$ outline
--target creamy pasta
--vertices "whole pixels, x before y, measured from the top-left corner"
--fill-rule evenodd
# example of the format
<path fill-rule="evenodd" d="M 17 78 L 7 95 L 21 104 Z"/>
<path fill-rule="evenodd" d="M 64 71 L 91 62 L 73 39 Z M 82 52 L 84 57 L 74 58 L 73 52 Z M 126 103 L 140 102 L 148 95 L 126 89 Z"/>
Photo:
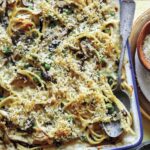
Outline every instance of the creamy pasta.
<path fill-rule="evenodd" d="M 1 0 L 0 6 L 0 13 L 1 17 L 0 22 L 0 79 L 0 141 L 1 149 L 15 149 L 20 150 L 28 148 L 31 149 L 41 149 L 57 147 L 73 141 L 82 143 L 86 143 L 90 145 L 99 145 L 106 141 L 109 143 L 109 137 L 102 128 L 102 123 L 120 120 L 123 134 L 133 132 L 131 128 L 132 122 L 132 117 L 125 107 L 113 94 L 113 90 L 117 82 L 117 75 L 120 52 L 119 19 L 119 9 L 113 0 L 33 0 Z M 127 84 L 124 68 L 122 78 L 122 88 L 126 90 L 129 94 L 132 94 L 132 88 Z"/>

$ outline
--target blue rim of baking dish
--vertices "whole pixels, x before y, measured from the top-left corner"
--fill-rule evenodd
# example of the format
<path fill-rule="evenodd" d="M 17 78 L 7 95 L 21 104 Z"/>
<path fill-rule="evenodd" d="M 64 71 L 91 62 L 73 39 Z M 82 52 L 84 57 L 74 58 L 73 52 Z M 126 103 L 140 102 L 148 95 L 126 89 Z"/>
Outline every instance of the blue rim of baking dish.
<path fill-rule="evenodd" d="M 129 60 L 129 62 L 131 73 L 132 80 L 134 93 L 136 106 L 137 111 L 138 115 L 139 123 L 140 127 L 139 129 L 139 133 L 140 137 L 139 135 L 139 140 L 135 143 L 125 146 L 122 146 L 117 148 L 113 148 L 110 150 L 128 150 L 134 148 L 135 148 L 141 144 L 143 139 L 143 131 L 142 118 L 140 110 L 140 106 L 137 92 L 137 85 L 136 83 L 134 70 L 132 60 L 129 41 L 128 39 L 127 44 L 127 51 L 129 58 L 128 62 Z M 122 0 L 118 0 L 120 5 L 121 5 Z M 110 149 L 109 147 L 108 149 Z"/>
<path fill-rule="evenodd" d="M 123 146 L 118 148 L 114 148 L 111 150 L 126 150 L 137 147 L 138 146 L 142 143 L 143 137 L 143 131 L 142 118 L 140 110 L 140 106 L 137 92 L 137 85 L 136 83 L 134 70 L 132 60 L 131 54 L 129 41 L 127 41 L 127 47 L 129 59 L 130 68 L 131 72 L 132 79 L 134 92 L 136 104 L 138 115 L 140 127 L 140 135 L 139 140 L 135 143 L 127 146 Z M 119 0 L 120 5 L 121 5 L 121 1 L 123 0 Z"/>
<path fill-rule="evenodd" d="M 139 127 L 139 132 L 140 136 L 138 141 L 137 142 L 126 146 L 122 146 L 117 148 L 113 148 L 110 150 L 126 150 L 137 147 L 138 146 L 142 143 L 143 137 L 143 131 L 142 118 L 140 110 L 140 106 L 137 92 L 137 85 L 136 83 L 134 70 L 132 60 L 129 41 L 128 39 L 127 44 L 127 50 L 129 58 L 129 63 L 130 67 L 129 65 L 131 71 L 131 75 L 133 84 L 133 87 L 135 99 L 136 107 L 138 115 L 140 128 Z M 122 0 L 119 0 L 119 4 L 121 5 Z"/>
<path fill-rule="evenodd" d="M 123 146 L 118 148 L 112 148 L 112 150 L 127 150 L 131 148 L 134 148 L 138 146 L 142 143 L 143 137 L 143 131 L 142 118 L 140 110 L 139 100 L 138 99 L 137 88 L 136 84 L 134 71 L 133 66 L 131 54 L 130 48 L 129 41 L 127 41 L 127 45 L 129 60 L 130 67 L 132 79 L 134 92 L 136 104 L 138 115 L 140 127 L 140 132 L 139 130 L 140 135 L 139 140 L 135 143 L 127 146 Z"/>

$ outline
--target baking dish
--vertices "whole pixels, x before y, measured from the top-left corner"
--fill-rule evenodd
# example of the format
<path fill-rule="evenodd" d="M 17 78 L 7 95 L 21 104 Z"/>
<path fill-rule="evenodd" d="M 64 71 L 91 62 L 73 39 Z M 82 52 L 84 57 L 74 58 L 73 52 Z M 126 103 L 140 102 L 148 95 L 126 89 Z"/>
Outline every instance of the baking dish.
<path fill-rule="evenodd" d="M 38 136 L 39 135 L 39 132 L 37 133 L 38 135 L 36 136 L 37 137 L 37 139 L 34 139 L 35 138 L 30 135 L 30 133 L 25 134 L 30 138 L 30 140 L 26 140 L 28 138 L 26 137 L 22 140 L 22 139 L 20 139 L 19 135 L 24 136 L 25 135 L 20 133 L 21 131 L 15 131 L 15 134 L 17 135 L 17 139 L 16 136 L 14 137 L 14 132 L 8 132 L 8 136 L 11 139 L 15 141 L 17 141 L 16 143 L 20 140 L 22 142 L 27 143 L 27 145 L 25 145 L 25 147 L 28 147 L 28 143 L 31 147 L 34 143 L 40 144 L 41 141 L 44 142 L 46 141 L 46 143 L 45 146 L 50 148 L 49 145 L 53 144 L 53 145 L 56 145 L 56 144 L 60 146 L 59 144 L 60 144 L 61 140 L 64 140 L 64 145 L 67 144 L 65 138 L 63 137 L 67 136 L 69 137 L 74 134 L 71 134 L 71 131 L 74 131 L 77 128 L 75 127 L 73 125 L 71 126 L 72 123 L 67 115 L 65 118 L 63 117 L 61 118 L 57 116 L 64 116 L 64 113 L 62 113 L 62 111 L 59 111 L 60 109 L 58 109 L 58 110 L 55 107 L 53 107 L 53 110 L 49 112 L 46 109 L 47 113 L 45 113 L 43 107 L 40 107 L 40 111 L 38 107 L 36 111 L 33 111 L 33 106 L 32 109 L 29 111 L 32 112 L 32 114 L 30 113 L 30 115 L 26 115 L 27 118 L 23 117 L 23 119 L 21 121 L 19 113 L 17 113 L 17 109 L 19 111 L 22 113 L 21 115 L 25 113 L 22 113 L 22 110 L 25 109 L 26 106 L 29 106 L 25 104 L 25 107 L 23 108 L 21 111 L 20 108 L 22 108 L 21 105 L 23 102 L 27 102 L 29 100 L 31 101 L 31 98 L 23 98 L 18 96 L 17 98 L 15 97 L 15 99 L 17 102 L 18 100 L 22 103 L 15 103 L 15 105 L 8 105 L 5 108 L 10 109 L 11 114 L 10 119 L 13 123 L 19 125 L 19 129 L 25 130 L 26 133 L 29 130 L 29 127 L 31 127 L 33 132 L 40 131 L 44 134 L 44 138 L 42 140 L 40 140 L 41 138 L 39 138 L 40 136 Z M 21 70 L 20 67 L 19 67 L 19 69 L 17 67 L 19 66 L 14 66 L 14 68 L 17 68 L 17 73 L 16 73 L 16 70 L 14 69 L 14 71 L 16 76 L 15 77 L 17 77 L 21 75 L 29 77 L 28 78 L 35 83 L 37 87 L 42 87 L 39 89 L 40 88 L 34 89 L 35 91 L 30 93 L 33 95 L 33 93 L 36 93 L 43 92 L 47 90 L 46 86 L 43 85 L 46 85 L 47 82 L 45 82 L 43 80 L 49 80 L 55 84 L 57 84 L 58 87 L 60 89 L 61 86 L 63 85 L 63 82 L 55 82 L 60 80 L 54 80 L 50 78 L 47 78 L 48 77 L 43 74 L 45 71 L 48 71 L 50 69 L 50 66 L 48 66 L 48 63 L 50 65 L 50 62 L 43 60 L 40 62 L 40 66 L 42 68 L 42 65 L 44 67 L 43 70 L 41 68 L 40 73 L 42 73 L 41 76 L 37 72 L 33 73 L 34 71 L 37 71 L 37 66 L 34 67 L 33 65 L 32 70 L 33 72 L 32 73 L 30 69 L 26 70 L 26 68 L 23 66 L 23 68 Z M 80 98 L 79 101 L 71 101 L 72 102 L 72 104 L 70 102 L 69 105 L 61 105 L 61 103 L 58 104 L 58 107 L 60 108 L 65 107 L 65 109 L 74 114 L 74 111 L 72 111 L 72 107 L 77 108 L 73 106 L 77 104 L 84 104 L 84 107 L 80 107 L 83 108 L 83 112 L 86 112 L 87 115 L 89 115 L 91 112 L 87 113 L 87 111 L 90 111 L 90 108 L 89 107 L 85 110 L 85 104 L 86 106 L 89 106 L 89 104 L 93 104 L 93 101 L 96 99 L 97 102 L 98 100 L 105 100 L 104 97 L 97 97 L 95 98 L 95 96 L 97 96 L 100 95 L 101 91 L 99 91 L 99 89 L 103 89 L 102 92 L 105 91 L 106 93 L 104 93 L 105 95 L 103 96 L 110 96 L 107 100 L 110 101 L 111 100 L 115 102 L 117 101 L 119 103 L 120 101 L 119 100 L 116 100 L 116 97 L 115 96 L 114 97 L 112 92 L 109 92 L 109 89 L 105 89 L 103 88 L 104 87 L 105 83 L 102 82 L 103 80 L 102 80 L 103 78 L 98 78 L 99 81 L 101 81 L 102 83 L 100 84 L 103 87 L 93 86 L 97 84 L 90 84 L 90 86 L 95 87 L 92 89 L 92 94 L 90 94 L 90 91 L 86 88 L 86 90 L 84 89 L 84 92 L 86 92 L 86 97 L 82 97 Z M 86 132 L 85 135 L 87 137 L 87 139 L 91 145 L 94 145 L 93 148 L 96 148 L 101 149 L 101 147 L 95 146 L 97 144 L 101 145 L 100 142 L 102 131 L 97 129 L 96 127 L 100 128 L 99 122 L 103 122 L 101 120 L 95 120 L 91 122 L 91 118 L 89 118 L 89 122 L 87 124 L 85 124 L 85 121 L 81 118 L 82 117 L 82 113 L 80 113 L 81 114 L 81 116 L 76 116 L 79 117 L 80 120 L 82 123 L 81 127 L 85 127 L 80 131 L 80 133 L 77 135 L 78 138 L 78 136 L 82 138 L 82 136 L 79 134 L 82 133 L 82 131 L 85 131 Z M 98 111 L 100 113 L 96 115 L 93 115 L 93 111 L 92 111 L 92 114 L 94 118 L 95 116 L 98 116 L 98 119 L 101 118 L 101 115 L 100 114 L 103 113 L 103 110 L 101 108 L 105 107 L 106 113 L 104 113 L 105 114 L 109 113 L 109 108 L 107 107 L 107 110 L 105 106 L 105 104 L 108 104 L 108 102 L 107 101 L 103 103 L 100 101 L 100 103 L 94 103 L 94 106 L 93 105 L 91 105 L 94 110 L 97 108 Z M 114 147 L 119 147 L 120 145 L 124 145 L 124 143 L 130 143 L 128 141 L 134 141 L 132 139 L 136 137 L 135 135 L 134 136 L 129 136 L 129 135 L 125 136 L 122 137 L 122 142 L 123 144 L 119 143 L 119 141 L 115 141 L 115 143 L 117 143 L 117 145 L 114 145 Z M 131 127 L 132 120 L 130 115 L 130 120 L 131 120 L 129 124 L 127 123 L 127 126 L 126 126 L 126 122 L 128 122 L 128 120 L 127 119 L 125 119 L 125 122 L 122 123 L 122 128 L 127 132 L 128 132 L 129 130 L 125 130 L 130 128 L 130 131 L 132 131 L 130 127 Z M 78 38 L 81 39 L 79 46 L 82 45 L 82 49 L 85 49 L 84 45 L 88 45 L 89 40 L 85 38 L 82 39 L 82 37 L 79 36 L 77 39 L 78 42 Z M 118 44 L 121 41 L 119 40 L 119 32 L 117 32 L 117 34 L 111 34 L 111 32 L 110 33 L 107 30 L 102 30 L 103 32 L 108 32 L 107 34 L 112 35 L 111 38 L 115 40 L 118 36 L 118 43 L 116 45 L 118 45 L 119 46 L 120 44 Z M 72 148 L 69 148 L 69 145 L 70 143 L 68 143 L 68 149 L 87 149 L 88 146 L 87 146 L 82 143 L 81 144 L 78 148 L 72 144 L 71 145 Z M 8 47 L 5 48 L 4 49 L 2 53 L 3 55 L 7 55 L 11 53 Z M 43 55 L 34 56 L 33 53 L 30 53 L 31 51 L 29 50 L 29 54 L 31 57 L 32 60 L 36 58 L 38 59 L 41 56 L 43 58 Z M 120 119 L 129 118 L 124 114 L 125 107 L 122 105 L 122 108 L 118 107 L 120 109 L 122 110 L 121 115 L 125 116 Z M 64 63 L 63 64 L 61 63 L 62 61 L 60 61 L 61 60 L 60 57 L 56 55 L 57 57 L 54 54 L 53 57 L 56 57 L 58 61 L 56 61 L 57 64 L 63 65 L 64 68 Z M 13 32 L 12 32 L 13 27 L 11 25 L 10 23 L 8 27 L 10 29 L 8 33 L 12 38 Z M 116 59 L 112 59 L 113 61 L 111 61 L 114 64 L 114 63 L 117 63 L 115 64 L 116 65 L 119 63 L 116 60 L 120 59 L 118 58 L 119 57 L 119 53 L 116 55 Z M 103 33 L 101 33 L 101 31 L 97 30 L 94 28 L 93 30 L 96 30 L 96 31 L 94 31 L 95 35 L 103 35 Z M 52 115 L 57 110 L 56 117 L 52 117 L 50 123 L 49 123 L 50 118 L 48 114 Z M 95 52 L 97 55 L 99 61 L 100 61 L 101 64 L 101 60 L 99 56 L 99 53 L 98 54 L 94 47 L 92 47 L 92 51 L 94 49 L 95 51 L 92 52 Z M 41 101 L 49 98 L 49 95 L 46 97 L 36 98 L 36 101 L 38 99 L 42 100 L 40 101 L 41 104 Z M 87 85 L 87 87 L 89 87 L 89 81 L 87 77 L 83 86 Z M 60 96 L 58 97 L 58 95 L 56 91 L 56 95 L 57 96 L 55 100 L 56 102 L 58 102 L 58 99 L 62 100 L 62 96 Z M 4 78 L 4 75 L 6 77 L 6 75 L 7 73 L 2 71 L 2 79 L 3 79 L 3 81 L 6 81 L 6 79 Z M 20 6 L 21 4 L 16 3 L 17 9 L 17 11 L 20 11 L 20 9 L 22 10 L 22 7 L 20 8 Z M 62 74 L 60 72 L 57 72 L 58 78 L 61 75 L 61 77 L 63 77 L 64 80 L 66 76 L 62 76 Z M 91 103 L 88 103 L 88 105 L 87 105 L 87 103 L 84 103 L 84 100 L 87 98 L 88 99 L 90 100 Z M 13 90 L 17 92 L 22 92 L 21 90 L 18 91 L 18 88 L 12 90 L 11 88 L 10 91 L 12 91 L 11 93 L 13 93 Z M 49 130 L 49 128 L 47 128 L 47 125 L 48 127 L 57 128 L 56 130 L 53 132 L 53 130 Z M 133 83 L 130 84 L 130 86 L 128 86 L 130 88 L 130 93 L 132 93 L 132 88 L 131 87 L 133 87 Z M 107 43 L 105 44 L 105 42 L 104 41 L 101 42 L 103 43 L 104 51 L 106 48 Z M 49 53 L 49 47 L 48 46 L 45 52 L 46 52 L 46 57 L 48 54 Z M 52 89 L 54 89 L 54 93 L 53 90 L 50 89 L 52 94 L 55 93 L 55 87 L 53 87 L 51 85 Z M 103 147 L 103 149 L 109 149 L 107 147 L 110 147 L 112 149 L 112 145 L 111 145 Z M 132 112 L 134 110 L 134 113 L 135 115 L 138 113 L 135 110 L 134 107 L 132 107 Z M 70 130 L 67 129 L 66 132 L 63 132 L 63 134 L 59 134 L 62 133 L 62 132 L 59 131 L 64 131 L 64 129 L 66 129 L 67 126 Z M 18 21 L 18 19 L 16 19 L 16 16 L 13 16 L 13 19 L 15 19 L 15 22 Z M 104 121 L 109 115 L 103 116 Z M 89 71 L 92 71 L 92 68 L 94 68 L 94 65 L 92 65 Z M 13 120 L 14 119 L 13 116 L 17 117 L 17 121 Z M 98 89 L 96 90 L 96 93 L 93 94 L 93 90 Z M 113 35 L 117 35 L 117 37 L 115 38 L 112 37 Z M 66 61 L 67 68 L 71 66 L 68 66 L 68 62 Z M 100 48 L 100 45 L 98 45 L 96 44 L 98 49 Z M 78 115 L 78 112 L 80 112 L 80 110 L 77 111 L 77 113 L 75 112 L 75 115 L 77 114 Z M 114 10 L 117 10 L 118 11 L 118 7 L 116 8 L 115 6 Z M 116 67 L 116 70 L 114 70 L 115 73 L 117 73 L 117 67 Z M 16 83 L 14 79 L 12 84 L 15 84 Z M 110 138 L 108 138 L 110 142 L 109 144 L 112 143 Z M 56 65 L 53 65 L 53 71 L 54 71 L 54 67 L 56 67 Z M 109 70 L 111 70 L 112 66 L 109 66 Z M 96 70 L 101 71 L 101 67 Z M 86 32 L 86 36 L 84 35 L 85 37 L 89 37 Z M 51 102 L 44 103 L 46 105 L 47 103 L 53 104 Z M 49 111 L 52 107 L 51 107 L 52 105 L 48 108 Z M 116 20 L 119 26 L 119 20 Z M 22 26 L 19 28 L 19 30 L 22 30 Z M 110 54 L 113 54 L 113 51 L 110 51 Z M 61 92 L 64 92 L 64 89 L 61 89 Z M 91 128 L 91 124 L 93 124 L 93 129 Z M 55 138 L 52 141 L 49 141 L 50 139 Z M 36 65 L 38 64 L 38 62 L 33 63 Z M 4 97 L 3 99 L 5 100 L 9 100 Z M 88 128 L 86 128 L 86 125 L 89 125 L 89 127 Z M 23 147 L 24 146 L 18 145 L 18 147 Z M 105 10 L 110 10 L 106 8 L 104 6 Z M 14 109 L 10 109 L 10 107 L 14 107 Z M 42 116 L 40 117 L 40 114 L 44 113 Z M 95 5 L 96 7 L 99 6 L 97 2 L 97 5 Z M 41 128 L 41 123 L 44 128 Z M 134 130 L 138 131 L 138 129 L 135 128 Z M 8 85 L 11 83 L 7 81 Z M 41 93 L 39 95 L 42 96 L 43 93 Z M 137 137 L 140 137 L 138 136 L 138 133 L 136 133 Z M 3 140 L 3 135 L 1 137 L 2 140 Z M 120 48 L 118 47 L 118 53 Z M 115 47 L 113 50 L 117 50 Z M 44 50 L 42 49 L 42 55 Z M 125 77 L 125 71 L 124 71 L 124 77 Z M 79 86 L 79 83 L 75 85 Z M 64 101 L 66 101 L 66 95 Z M 103 107 L 101 107 L 102 104 L 104 104 Z M 139 118 L 138 115 L 135 118 Z M 66 91 L 70 89 L 67 87 L 67 90 Z M 96 121 L 97 124 L 95 125 L 95 121 Z M 114 18 L 112 17 L 112 20 L 114 20 Z M 34 30 L 29 30 L 29 32 Z M 103 64 L 105 69 L 105 64 Z M 127 73 L 129 69 L 127 68 Z M 123 79 L 127 81 L 126 78 Z M 7 89 L 7 87 L 4 87 L 5 89 Z M 30 122 L 28 127 L 28 122 Z M 76 135 L 75 136 L 74 139 L 76 139 Z M 102 138 L 107 138 L 102 136 Z M 85 43 L 82 42 L 82 40 L 83 40 Z M 66 58 L 66 55 L 63 55 Z M 37 119 L 37 117 L 40 117 L 40 118 Z M 69 124 L 69 127 L 66 125 Z M 109 7 L 111 11 L 111 7 Z M 119 12 L 117 16 L 119 16 Z M 119 31 L 117 27 L 117 31 Z M 109 46 L 111 45 L 111 41 Z M 94 63 L 96 59 L 94 59 Z M 72 78 L 72 74 L 71 74 L 71 78 Z M 24 90 L 22 94 L 24 94 Z M 93 100 L 93 96 L 94 96 L 94 100 Z M 93 130 L 97 130 L 95 132 Z M 62 149 L 66 149 L 63 147 Z M 102 8 L 100 7 L 97 9 Z M 20 20 L 19 21 L 22 21 L 22 19 Z M 97 10 L 95 10 L 95 13 Z M 104 21 L 106 18 L 104 18 Z M 28 18 L 28 21 L 30 21 Z M 43 47 L 45 49 L 45 46 Z M 39 54 L 39 53 L 36 53 L 36 54 Z M 104 56 L 107 56 L 107 55 L 104 55 Z M 129 58 L 126 59 L 129 60 Z M 117 74 L 116 74 L 116 77 L 117 77 Z M 109 82 L 109 79 L 108 79 L 108 82 Z M 60 84 L 57 84 L 57 83 L 60 83 Z M 76 94 L 78 96 L 78 93 Z M 2 94 L 2 97 L 4 94 Z M 25 95 L 28 95 L 28 94 L 25 94 Z M 43 117 L 46 114 L 45 117 Z M 51 121 L 53 120 L 53 123 Z M 53 127 L 52 124 L 54 124 Z M 40 129 L 40 130 L 37 130 L 37 129 Z M 45 132 L 46 132 L 46 135 L 45 135 Z M 19 140 L 18 140 L 18 137 L 19 137 Z M 44 4 L 42 6 L 44 6 Z M 15 11 L 15 9 L 13 9 Z M 28 10 L 30 12 L 30 10 Z M 45 42 L 45 40 L 43 40 Z M 74 68 L 74 66 L 72 68 Z M 81 70 L 81 68 L 79 70 Z M 46 108 L 46 106 L 44 108 Z M 122 108 L 124 108 L 124 110 Z M 47 128 L 47 130 L 45 128 Z M 34 141 L 32 139 L 34 139 Z"/>

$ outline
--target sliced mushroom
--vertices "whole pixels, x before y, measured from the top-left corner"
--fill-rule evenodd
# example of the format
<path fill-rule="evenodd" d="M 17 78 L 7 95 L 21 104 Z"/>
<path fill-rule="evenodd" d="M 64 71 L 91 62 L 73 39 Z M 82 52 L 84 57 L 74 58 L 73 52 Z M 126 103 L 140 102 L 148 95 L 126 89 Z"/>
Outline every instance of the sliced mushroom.
<path fill-rule="evenodd" d="M 91 43 L 89 39 L 85 38 L 86 39 L 81 40 L 80 45 L 80 47 L 83 53 L 86 57 L 92 57 L 93 56 L 94 48 L 90 43 Z"/>
<path fill-rule="evenodd" d="M 7 97 L 11 94 L 6 90 L 8 89 L 3 88 L 0 84 L 0 97 Z"/>
<path fill-rule="evenodd" d="M 13 87 L 22 88 L 28 86 L 33 87 L 31 88 L 35 88 L 35 86 L 29 79 L 22 75 L 17 75 L 17 76 L 11 83 L 11 85 L 15 86 Z"/>

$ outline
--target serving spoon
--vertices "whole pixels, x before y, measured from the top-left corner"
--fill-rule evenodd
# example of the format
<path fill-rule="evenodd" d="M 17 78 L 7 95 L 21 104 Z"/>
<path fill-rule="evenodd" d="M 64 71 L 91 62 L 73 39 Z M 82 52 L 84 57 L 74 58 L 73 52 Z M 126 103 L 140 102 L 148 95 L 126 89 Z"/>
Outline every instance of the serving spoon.
<path fill-rule="evenodd" d="M 121 80 L 122 70 L 124 59 L 125 52 L 128 38 L 130 34 L 133 21 L 135 10 L 135 4 L 134 0 L 122 0 L 121 5 L 121 9 L 120 7 L 121 12 L 120 17 L 120 34 L 122 42 L 122 49 L 120 57 L 119 67 L 118 72 L 118 76 L 117 85 L 113 92 L 116 97 L 122 102 L 129 112 L 130 110 L 130 98 L 127 92 L 121 88 Z M 107 123 L 103 123 L 103 127 L 106 133 L 109 137 L 115 138 L 121 135 L 123 131 L 121 127 L 120 121 L 114 121 Z M 116 111 L 118 111 L 117 109 Z"/>

